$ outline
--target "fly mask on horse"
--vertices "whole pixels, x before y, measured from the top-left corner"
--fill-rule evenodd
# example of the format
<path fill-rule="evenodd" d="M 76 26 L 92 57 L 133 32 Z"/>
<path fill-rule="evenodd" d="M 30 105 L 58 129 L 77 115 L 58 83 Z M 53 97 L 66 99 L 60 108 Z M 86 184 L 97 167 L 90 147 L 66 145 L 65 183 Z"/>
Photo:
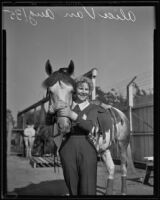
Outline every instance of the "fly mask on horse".
<path fill-rule="evenodd" d="M 74 71 L 74 64 L 72 60 L 70 62 L 69 66 L 66 68 L 61 68 L 57 71 L 53 72 L 53 70 L 49 60 L 46 62 L 45 69 L 45 70 L 47 74 L 49 77 L 45 80 L 44 80 L 43 84 L 42 84 L 44 88 L 46 88 L 49 92 L 51 103 L 53 107 L 52 110 L 54 111 L 52 111 L 55 117 L 56 115 L 56 121 L 58 129 L 59 132 L 63 134 L 70 132 L 71 124 L 71 123 L 70 119 L 66 117 L 62 117 L 57 114 L 60 112 L 57 112 L 61 109 L 65 108 L 67 106 L 71 106 L 72 102 L 72 94 L 74 90 L 74 81 L 71 77 Z"/>

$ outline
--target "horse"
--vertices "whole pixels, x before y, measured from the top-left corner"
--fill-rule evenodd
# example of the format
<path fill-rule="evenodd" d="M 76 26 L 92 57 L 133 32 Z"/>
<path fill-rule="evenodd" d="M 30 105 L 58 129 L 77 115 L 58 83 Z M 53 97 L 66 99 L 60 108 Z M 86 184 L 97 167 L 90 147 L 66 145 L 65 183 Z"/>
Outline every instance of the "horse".
<path fill-rule="evenodd" d="M 101 156 L 102 159 L 107 169 L 108 173 L 108 177 L 106 191 L 106 195 L 113 195 L 113 183 L 115 171 L 115 166 L 109 148 L 115 141 L 118 146 L 120 151 L 121 169 L 121 194 L 126 196 L 127 192 L 127 186 L 126 182 L 127 172 L 127 166 L 132 166 L 134 171 L 135 171 L 132 158 L 130 144 L 130 135 L 129 122 L 127 118 L 123 112 L 118 109 L 114 107 L 108 108 L 106 104 L 101 105 L 108 113 L 108 117 L 110 118 L 112 130 L 105 131 L 105 138 L 99 134 L 98 122 L 96 127 L 94 128 L 92 133 L 90 133 L 93 137 L 95 141 L 97 150 Z M 56 71 L 53 71 L 52 66 L 48 59 L 45 66 L 45 70 L 48 76 L 43 82 L 42 85 L 50 94 L 50 104 L 49 102 L 51 112 L 54 113 L 54 122 L 56 125 L 56 129 L 58 134 L 63 135 L 69 133 L 71 128 L 71 123 L 70 119 L 66 117 L 62 117 L 58 115 L 59 107 L 59 102 L 63 103 L 64 107 L 69 106 L 71 107 L 73 99 L 73 93 L 75 89 L 75 81 L 72 77 L 74 70 L 74 62 L 71 60 L 68 66 L 64 68 L 60 68 Z M 102 119 L 102 123 L 105 123 L 106 118 Z"/>
<path fill-rule="evenodd" d="M 46 124 L 44 125 L 39 126 L 36 136 L 33 148 L 33 155 L 40 156 L 50 155 L 56 157 L 57 157 L 57 147 L 54 140 L 52 126 L 47 126 Z"/>

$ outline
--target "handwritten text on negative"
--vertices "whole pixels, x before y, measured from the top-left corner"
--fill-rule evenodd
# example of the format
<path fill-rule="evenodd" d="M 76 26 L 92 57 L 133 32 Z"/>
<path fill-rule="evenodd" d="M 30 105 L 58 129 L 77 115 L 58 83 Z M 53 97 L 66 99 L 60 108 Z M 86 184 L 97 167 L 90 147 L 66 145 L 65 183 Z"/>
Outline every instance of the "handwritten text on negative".
<path fill-rule="evenodd" d="M 135 22 L 136 18 L 136 17 L 133 11 L 129 10 L 130 11 L 124 12 L 124 10 L 122 8 L 118 9 L 118 13 L 117 11 L 111 12 L 104 11 L 98 12 L 92 7 L 81 7 L 78 11 L 74 12 L 67 12 L 62 16 L 65 18 L 72 18 L 83 19 L 87 17 L 92 20 L 96 20 L 98 18 L 120 21 Z M 24 8 L 19 8 L 15 9 L 4 9 L 3 12 L 8 13 L 11 20 L 15 20 L 28 22 L 29 23 L 34 26 L 36 26 L 38 23 L 38 18 L 45 18 L 54 21 L 55 19 L 55 12 L 53 8 L 49 8 L 45 9 L 42 11 L 33 11 L 31 8 L 29 11 Z"/>

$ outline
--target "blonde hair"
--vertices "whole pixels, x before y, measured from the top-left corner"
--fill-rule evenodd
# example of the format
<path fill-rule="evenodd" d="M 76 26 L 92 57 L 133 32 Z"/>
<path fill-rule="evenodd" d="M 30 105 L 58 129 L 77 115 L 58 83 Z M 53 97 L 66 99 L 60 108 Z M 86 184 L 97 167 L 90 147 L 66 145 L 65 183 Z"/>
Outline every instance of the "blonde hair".
<path fill-rule="evenodd" d="M 76 89 L 78 85 L 82 83 L 87 83 L 88 84 L 90 93 L 93 91 L 93 84 L 91 79 L 87 77 L 83 76 L 80 77 L 75 80 L 76 84 Z"/>

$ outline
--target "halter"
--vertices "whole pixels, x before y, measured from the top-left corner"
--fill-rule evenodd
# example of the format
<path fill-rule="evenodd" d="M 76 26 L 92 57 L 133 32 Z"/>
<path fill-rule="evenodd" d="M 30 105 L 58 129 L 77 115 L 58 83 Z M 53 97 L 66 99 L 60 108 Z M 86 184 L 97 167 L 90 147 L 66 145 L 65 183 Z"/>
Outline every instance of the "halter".
<path fill-rule="evenodd" d="M 50 68 L 47 69 L 49 70 L 47 74 L 49 75 L 49 77 L 43 81 L 42 85 L 46 90 L 47 88 L 47 95 L 49 98 L 48 114 L 49 120 L 51 119 L 50 124 L 57 124 L 59 129 L 63 132 L 65 132 L 65 126 L 68 133 L 68 129 L 69 130 L 71 122 L 70 118 L 66 116 L 63 117 L 59 115 L 59 110 L 65 108 L 66 104 L 65 102 L 61 101 L 61 108 L 59 108 L 59 104 L 55 106 L 53 101 L 52 100 L 51 96 L 52 92 L 50 90 L 49 92 L 49 87 L 51 87 L 55 85 L 58 82 L 60 86 L 62 86 L 61 81 L 65 83 L 67 85 L 71 85 L 73 88 L 74 91 L 75 87 L 75 82 L 73 78 L 71 78 L 74 68 L 73 63 L 71 62 L 68 68 L 61 68 L 57 71 L 52 73 L 51 66 L 46 65 Z M 61 100 L 57 99 L 57 103 Z"/>
<path fill-rule="evenodd" d="M 60 117 L 58 112 L 59 112 L 60 109 L 56 109 L 53 102 L 51 98 L 51 93 L 49 90 L 47 93 L 48 98 L 49 97 L 48 112 L 47 113 L 52 116 L 49 116 L 53 118 L 53 120 L 52 118 L 53 124 L 57 122 L 58 117 Z M 66 104 L 67 105 L 65 102 L 62 101 L 60 101 L 64 103 L 64 109 Z M 70 118 L 66 116 L 66 118 L 68 118 L 70 122 L 71 122 Z M 73 103 L 73 100 L 72 103 L 70 107 L 72 107 Z"/>

